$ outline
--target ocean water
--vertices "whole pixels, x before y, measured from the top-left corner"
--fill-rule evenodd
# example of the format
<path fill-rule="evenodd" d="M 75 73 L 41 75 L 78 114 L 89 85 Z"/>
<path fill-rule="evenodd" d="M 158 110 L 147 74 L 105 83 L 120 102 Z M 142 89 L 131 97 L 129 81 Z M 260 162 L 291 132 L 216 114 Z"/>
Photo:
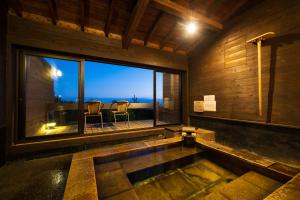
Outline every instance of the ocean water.
<path fill-rule="evenodd" d="M 112 103 L 114 101 L 120 101 L 124 100 L 130 102 L 130 103 L 134 103 L 134 99 L 132 97 L 128 98 L 110 98 L 92 97 L 85 97 L 84 100 L 85 102 L 90 101 L 101 101 L 103 103 Z M 137 103 L 152 103 L 154 102 L 153 98 L 137 98 L 136 104 Z M 71 97 L 66 97 L 62 98 L 62 101 L 67 102 L 76 102 L 77 100 L 77 98 Z M 163 100 L 161 99 L 157 99 L 157 102 L 161 105 Z"/>

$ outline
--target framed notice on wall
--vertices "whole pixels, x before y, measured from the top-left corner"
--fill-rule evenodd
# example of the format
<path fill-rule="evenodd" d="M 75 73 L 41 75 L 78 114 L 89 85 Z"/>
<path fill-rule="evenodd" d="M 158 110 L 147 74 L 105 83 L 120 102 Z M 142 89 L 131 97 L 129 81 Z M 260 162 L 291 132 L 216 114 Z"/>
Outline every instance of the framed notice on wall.
<path fill-rule="evenodd" d="M 216 104 L 215 95 L 204 95 L 204 111 L 207 111 L 216 112 Z"/>
<path fill-rule="evenodd" d="M 215 95 L 204 95 L 204 101 L 215 101 Z"/>
<path fill-rule="evenodd" d="M 194 112 L 203 112 L 204 110 L 204 101 L 194 101 Z"/>
<path fill-rule="evenodd" d="M 204 111 L 211 111 L 216 112 L 216 101 L 204 101 Z"/>

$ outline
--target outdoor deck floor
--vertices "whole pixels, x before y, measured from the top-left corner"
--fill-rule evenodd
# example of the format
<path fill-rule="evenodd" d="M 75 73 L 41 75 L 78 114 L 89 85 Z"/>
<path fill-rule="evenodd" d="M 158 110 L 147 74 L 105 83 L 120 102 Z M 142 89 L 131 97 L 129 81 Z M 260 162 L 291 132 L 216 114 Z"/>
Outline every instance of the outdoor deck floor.
<path fill-rule="evenodd" d="M 85 134 L 93 134 L 110 132 L 117 131 L 135 129 L 145 128 L 149 128 L 153 127 L 153 120 L 137 120 L 133 121 L 130 121 L 128 125 L 128 123 L 124 121 L 120 121 L 115 124 L 114 122 L 104 123 L 103 128 L 102 128 L 100 123 L 94 124 L 88 124 L 86 125 Z M 79 132 L 78 131 L 78 126 L 76 125 L 69 125 L 65 126 L 58 126 L 52 129 L 45 129 L 35 134 L 31 135 L 26 135 L 29 136 L 34 136 L 53 135 L 73 133 Z M 168 123 L 161 121 L 160 121 L 156 124 L 163 125 Z"/>
<path fill-rule="evenodd" d="M 85 134 L 90 134 L 99 133 L 116 131 L 132 129 L 147 128 L 153 127 L 153 120 L 137 120 L 135 121 L 130 121 L 129 124 L 127 122 L 123 121 L 117 122 L 116 124 L 112 122 L 108 123 L 104 123 L 104 127 L 102 128 L 101 129 L 101 124 L 87 124 Z"/>

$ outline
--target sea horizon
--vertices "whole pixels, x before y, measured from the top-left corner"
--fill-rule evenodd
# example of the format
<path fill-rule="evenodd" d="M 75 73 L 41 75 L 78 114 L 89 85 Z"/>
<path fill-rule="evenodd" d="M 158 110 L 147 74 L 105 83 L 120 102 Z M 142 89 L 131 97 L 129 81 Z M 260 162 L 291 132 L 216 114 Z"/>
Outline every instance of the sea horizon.
<path fill-rule="evenodd" d="M 153 103 L 153 98 L 141 97 L 142 98 L 137 97 L 137 98 L 135 101 L 133 97 L 122 98 L 118 97 L 85 97 L 84 99 L 85 103 L 87 101 L 101 101 L 103 103 L 112 103 L 114 101 L 120 101 L 124 100 L 129 102 L 132 103 L 136 102 L 137 103 Z M 76 102 L 77 100 L 77 98 L 73 97 L 65 97 L 61 98 L 62 101 L 71 102 Z M 160 104 L 162 101 L 162 99 L 157 99 L 157 100 Z"/>

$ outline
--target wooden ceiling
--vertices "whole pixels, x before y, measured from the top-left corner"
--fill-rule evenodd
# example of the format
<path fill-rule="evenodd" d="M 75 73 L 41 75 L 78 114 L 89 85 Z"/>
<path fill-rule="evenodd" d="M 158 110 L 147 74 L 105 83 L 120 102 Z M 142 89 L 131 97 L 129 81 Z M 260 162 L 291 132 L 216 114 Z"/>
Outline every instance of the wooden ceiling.
<path fill-rule="evenodd" d="M 151 48 L 156 48 L 177 53 L 187 53 L 191 51 L 204 40 L 212 34 L 216 34 L 224 29 L 223 24 L 239 10 L 243 6 L 251 0 L 153 0 L 8 0 L 9 4 L 10 10 L 18 16 L 26 18 L 27 14 L 32 14 L 46 18 L 49 22 L 56 26 L 61 22 L 67 22 L 78 26 L 79 30 L 87 32 L 88 29 L 99 30 L 103 32 L 103 36 L 115 39 L 117 38 L 122 39 L 122 45 L 126 50 L 132 43 L 142 45 Z M 196 34 L 191 35 L 187 35 L 184 28 L 184 24 L 191 20 L 196 21 L 199 25 L 199 29 Z"/>

